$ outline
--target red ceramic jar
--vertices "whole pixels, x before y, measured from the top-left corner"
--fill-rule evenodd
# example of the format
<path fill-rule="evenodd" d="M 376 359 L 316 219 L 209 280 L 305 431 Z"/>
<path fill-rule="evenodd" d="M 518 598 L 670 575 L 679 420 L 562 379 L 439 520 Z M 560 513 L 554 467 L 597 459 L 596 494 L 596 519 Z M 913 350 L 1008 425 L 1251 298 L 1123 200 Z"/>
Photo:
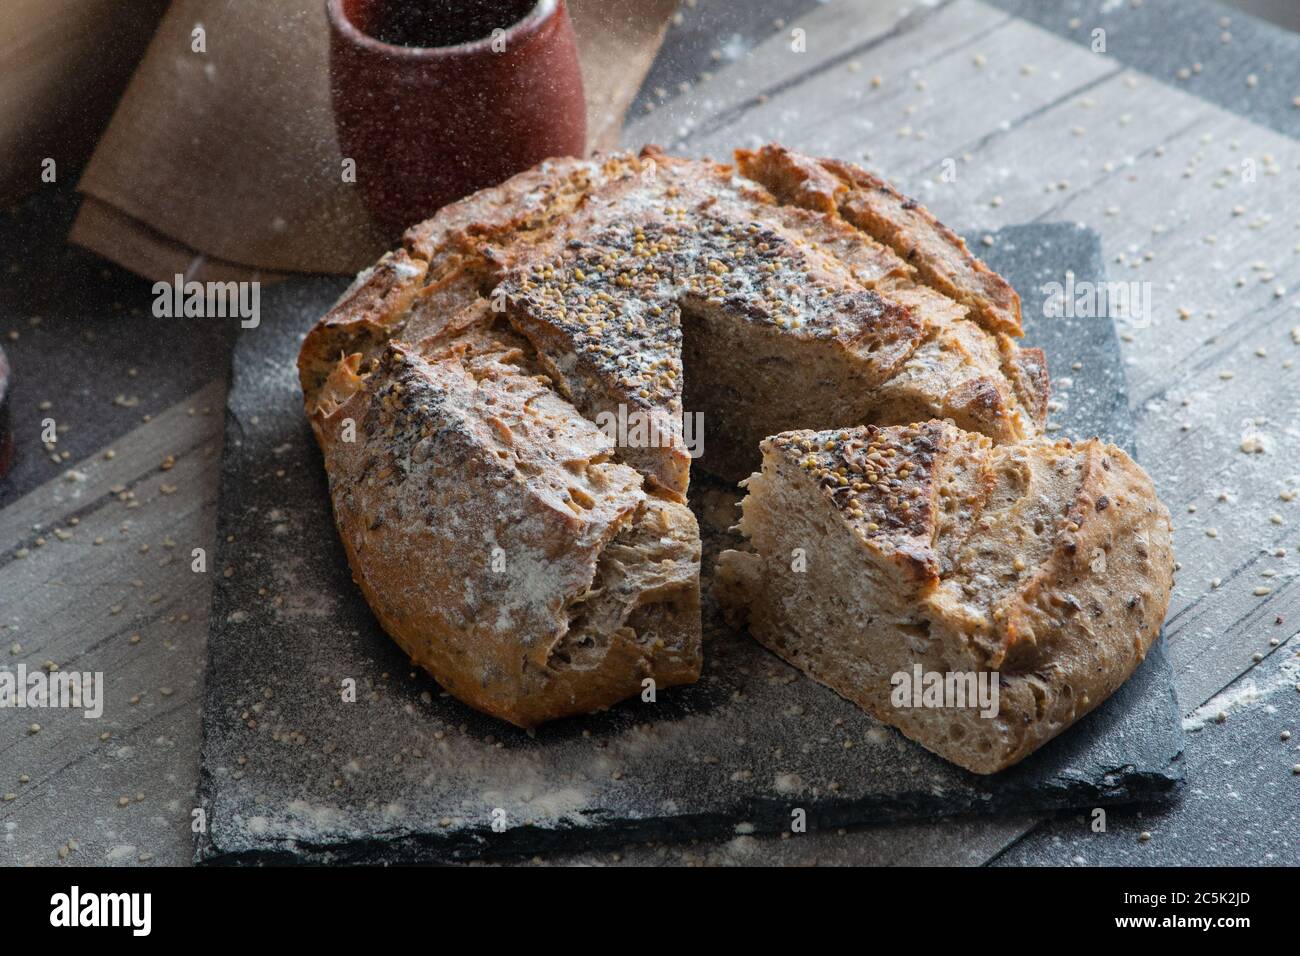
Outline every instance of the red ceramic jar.
<path fill-rule="evenodd" d="M 440 207 L 481 188 L 493 185 L 551 156 L 583 155 L 586 145 L 586 109 L 574 33 L 564 0 L 427 1 L 411 0 L 326 0 L 331 35 L 330 76 L 336 127 L 343 156 L 356 161 L 356 181 L 365 205 L 382 229 L 394 233 L 433 214 Z M 453 44 L 420 46 L 412 43 L 438 43 L 447 38 Z M 460 42 L 480 29 L 485 35 Z"/>

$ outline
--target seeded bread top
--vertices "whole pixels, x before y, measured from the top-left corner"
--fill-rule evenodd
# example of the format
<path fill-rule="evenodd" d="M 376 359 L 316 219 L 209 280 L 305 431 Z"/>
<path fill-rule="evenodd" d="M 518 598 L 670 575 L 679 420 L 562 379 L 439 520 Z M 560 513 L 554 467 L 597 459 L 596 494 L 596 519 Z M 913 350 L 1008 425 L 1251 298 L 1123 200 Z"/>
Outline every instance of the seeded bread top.
<path fill-rule="evenodd" d="M 1004 442 L 1037 433 L 1045 414 L 1048 385 L 1040 353 L 1018 348 L 998 329 L 1019 333 L 1018 314 L 1004 284 L 915 203 L 897 203 L 871 219 L 849 215 L 853 197 L 870 183 L 866 173 L 773 147 L 738 155 L 740 167 L 669 157 L 655 149 L 589 160 L 555 159 L 448 207 L 407 233 L 404 247 L 369 270 L 307 337 L 298 363 L 309 414 L 333 367 L 350 356 L 355 376 L 371 374 L 388 341 L 399 341 L 412 350 L 462 324 L 456 314 L 488 301 L 535 348 L 555 388 L 589 419 L 623 405 L 652 412 L 669 433 L 666 451 L 631 462 L 672 494 L 684 494 L 689 464 L 679 432 L 683 382 L 682 331 L 694 311 L 715 310 L 795 339 L 831 342 L 856 368 L 854 388 L 874 389 L 905 376 L 908 384 L 881 397 L 904 407 L 921 399 L 931 410 Z"/>
<path fill-rule="evenodd" d="M 1041 656 L 1040 642 L 1050 639 L 1052 617 L 1087 613 L 1085 593 L 1099 605 L 1114 588 L 1134 588 L 1129 607 L 1139 612 L 1151 596 L 1141 593 L 1143 581 L 1167 579 L 1170 569 L 1150 565 L 1168 553 L 1168 515 L 1145 473 L 1121 449 L 1094 439 L 1078 443 L 1040 439 L 1000 446 L 944 422 L 932 421 L 910 426 L 791 432 L 770 438 L 763 447 L 806 473 L 862 544 L 865 557 L 894 575 L 897 587 L 934 618 L 969 636 L 991 666 L 1020 666 Z M 1107 566 L 1122 559 L 1143 572 L 1124 579 L 1106 579 Z"/>
<path fill-rule="evenodd" d="M 971 308 L 974 317 L 991 331 L 1017 336 L 1022 335 L 1020 297 L 1004 279 L 970 253 L 963 240 L 915 200 L 903 195 L 886 182 L 856 166 L 836 160 L 811 158 L 773 144 L 756 151 L 737 151 L 737 161 L 743 174 L 763 184 L 784 202 L 830 214 L 838 213 L 843 219 L 887 245 L 915 269 L 921 279 L 940 292 Z"/>

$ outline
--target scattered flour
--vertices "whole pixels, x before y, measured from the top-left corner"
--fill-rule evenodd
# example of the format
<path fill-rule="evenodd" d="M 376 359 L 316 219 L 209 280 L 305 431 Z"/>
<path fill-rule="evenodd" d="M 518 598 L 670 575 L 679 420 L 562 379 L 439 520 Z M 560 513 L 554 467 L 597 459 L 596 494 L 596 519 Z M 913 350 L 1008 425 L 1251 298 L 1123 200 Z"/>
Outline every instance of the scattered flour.
<path fill-rule="evenodd" d="M 1275 652 L 1286 655 L 1277 672 L 1261 682 L 1250 676 L 1243 677 L 1187 716 L 1182 723 L 1185 732 L 1195 732 L 1216 721 L 1220 714 L 1231 716 L 1234 712 L 1263 705 L 1279 691 L 1290 689 L 1294 693 L 1300 681 L 1300 657 L 1295 655 L 1300 648 L 1300 633 L 1292 638 Z"/>

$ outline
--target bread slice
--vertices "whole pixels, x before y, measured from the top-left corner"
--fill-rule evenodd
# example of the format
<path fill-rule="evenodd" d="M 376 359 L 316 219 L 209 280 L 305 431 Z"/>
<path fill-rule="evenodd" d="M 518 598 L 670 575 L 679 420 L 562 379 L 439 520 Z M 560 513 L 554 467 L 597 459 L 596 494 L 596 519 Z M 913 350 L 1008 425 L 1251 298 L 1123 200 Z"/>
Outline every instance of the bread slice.
<path fill-rule="evenodd" d="M 722 553 L 715 588 L 732 618 L 774 653 L 940 756 L 977 773 L 989 774 L 1015 763 L 1097 706 L 1129 677 L 1156 639 L 1169 601 L 1173 564 L 1168 513 L 1156 498 L 1149 478 L 1122 450 L 1094 439 L 1077 444 L 1040 438 L 1000 445 L 942 421 L 909 426 L 790 432 L 763 441 L 763 470 L 748 479 L 740 526 L 751 550 Z M 997 712 L 989 716 L 971 697 L 940 700 L 945 706 L 913 706 L 917 700 L 897 690 L 914 681 L 918 666 L 922 675 L 940 675 L 953 689 L 998 688 Z"/>
<path fill-rule="evenodd" d="M 647 678 L 660 688 L 697 680 L 701 666 L 698 526 L 686 506 L 648 493 L 635 469 L 611 461 L 614 442 L 553 391 L 527 344 L 480 303 L 415 348 L 389 342 L 370 372 L 359 375 L 360 355 L 340 364 L 319 392 L 310 418 L 324 452 L 336 520 L 355 579 L 386 632 L 449 692 L 481 710 L 524 727 L 567 715 L 595 711 L 642 691 Z"/>

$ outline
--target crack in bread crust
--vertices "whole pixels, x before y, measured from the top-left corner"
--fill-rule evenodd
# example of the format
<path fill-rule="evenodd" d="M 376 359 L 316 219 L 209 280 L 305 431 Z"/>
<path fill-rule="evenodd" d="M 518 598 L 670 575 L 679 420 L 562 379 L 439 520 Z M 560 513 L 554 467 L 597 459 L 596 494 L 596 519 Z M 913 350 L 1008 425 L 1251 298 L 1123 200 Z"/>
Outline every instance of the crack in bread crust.
<path fill-rule="evenodd" d="M 429 359 L 390 344 L 375 369 L 346 399 L 317 415 L 336 519 L 355 578 L 385 630 L 450 692 L 501 718 L 526 727 L 557 717 L 601 709 L 641 690 L 645 677 L 664 687 L 695 681 L 700 671 L 699 536 L 694 517 L 684 505 L 648 495 L 634 469 L 611 461 L 611 440 L 579 415 L 531 368 L 525 342 L 488 326 Z M 358 432 L 351 443 L 339 434 L 350 419 Z"/>

